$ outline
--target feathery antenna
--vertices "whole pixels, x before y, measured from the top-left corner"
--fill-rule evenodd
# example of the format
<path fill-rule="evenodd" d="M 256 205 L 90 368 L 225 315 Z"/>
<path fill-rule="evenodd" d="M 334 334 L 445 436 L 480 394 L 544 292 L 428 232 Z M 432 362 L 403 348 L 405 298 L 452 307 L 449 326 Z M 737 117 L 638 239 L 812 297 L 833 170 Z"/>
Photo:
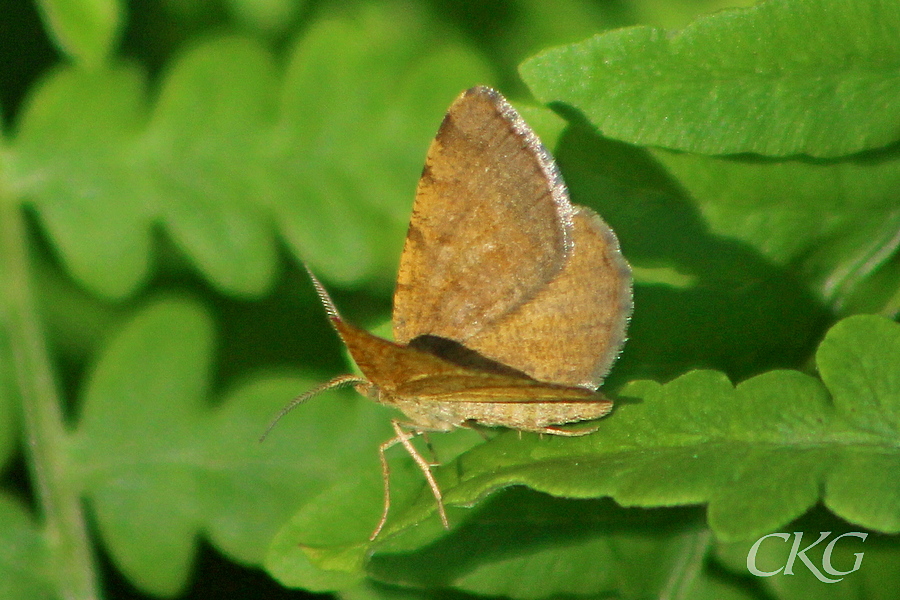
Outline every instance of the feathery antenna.
<path fill-rule="evenodd" d="M 260 438 L 260 443 L 264 441 L 274 427 L 285 415 L 304 402 L 319 394 L 331 389 L 337 389 L 348 386 L 368 382 L 367 380 L 355 375 L 342 375 L 312 389 L 297 397 L 281 410 L 269 425 Z M 327 314 L 333 325 L 341 319 L 336 307 L 322 284 L 315 276 L 307 265 L 303 263 L 304 267 L 309 275 L 316 290 L 317 294 L 325 309 Z"/>
<path fill-rule="evenodd" d="M 316 290 L 318 296 L 325 309 L 328 316 L 331 320 L 342 320 L 332 300 L 322 284 L 321 283 L 312 272 L 310 268 L 304 262 L 304 267 L 309 275 Z"/>
<path fill-rule="evenodd" d="M 259 440 L 260 444 L 264 441 L 276 424 L 287 414 L 302 403 L 319 394 L 332 389 L 337 389 L 351 385 L 362 383 L 367 383 L 367 380 L 354 375 L 342 375 L 331 380 L 312 389 L 297 397 L 281 410 L 269 425 Z"/>

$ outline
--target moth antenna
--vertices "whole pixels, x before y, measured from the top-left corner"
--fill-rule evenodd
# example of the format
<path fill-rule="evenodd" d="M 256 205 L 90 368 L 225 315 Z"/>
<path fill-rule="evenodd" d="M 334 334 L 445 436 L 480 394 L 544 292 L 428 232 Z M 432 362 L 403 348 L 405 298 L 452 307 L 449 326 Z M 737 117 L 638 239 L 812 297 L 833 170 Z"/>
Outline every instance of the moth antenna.
<path fill-rule="evenodd" d="M 287 414 L 295 408 L 313 397 L 319 394 L 332 389 L 339 389 L 351 385 L 362 383 L 368 383 L 368 381 L 360 377 L 353 375 L 342 375 L 325 383 L 315 387 L 297 397 L 281 410 L 268 426 L 259 440 L 260 444 L 264 441 L 277 423 Z"/>
<path fill-rule="evenodd" d="M 332 300 L 322 284 L 312 272 L 308 266 L 304 263 L 304 266 L 311 279 L 320 300 L 323 305 L 330 320 L 337 321 L 342 320 Z"/>

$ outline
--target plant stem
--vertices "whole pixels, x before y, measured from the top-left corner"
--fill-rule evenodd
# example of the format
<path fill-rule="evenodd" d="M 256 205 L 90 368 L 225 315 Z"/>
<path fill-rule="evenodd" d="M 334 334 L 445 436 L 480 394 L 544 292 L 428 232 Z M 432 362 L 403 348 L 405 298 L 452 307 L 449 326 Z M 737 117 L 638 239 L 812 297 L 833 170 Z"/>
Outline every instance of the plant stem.
<path fill-rule="evenodd" d="M 707 529 L 685 535 L 683 542 L 682 550 L 679 554 L 679 559 L 671 570 L 669 580 L 659 596 L 660 600 L 679 600 L 693 597 L 695 593 L 694 587 L 702 572 L 705 560 L 711 546 L 711 534 Z"/>
<path fill-rule="evenodd" d="M 19 206 L 0 189 L 0 273 L 4 279 L 0 288 L 0 297 L 8 324 L 16 381 L 21 400 L 27 456 L 36 494 L 43 514 L 44 535 L 49 553 L 47 571 L 55 580 L 56 595 L 61 598 L 79 600 L 99 598 L 94 560 L 89 540 L 78 487 L 68 476 L 66 453 L 66 433 L 57 390 L 31 284 L 29 266 L 29 247 L 24 216 Z"/>

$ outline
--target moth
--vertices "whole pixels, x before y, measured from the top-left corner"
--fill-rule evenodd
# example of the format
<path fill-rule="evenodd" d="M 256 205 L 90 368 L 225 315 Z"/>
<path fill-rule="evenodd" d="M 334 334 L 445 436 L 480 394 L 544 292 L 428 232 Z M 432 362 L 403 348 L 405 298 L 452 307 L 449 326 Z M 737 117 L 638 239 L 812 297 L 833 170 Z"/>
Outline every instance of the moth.
<path fill-rule="evenodd" d="M 417 435 L 471 426 L 503 427 L 522 431 L 564 436 L 584 435 L 593 429 L 569 430 L 562 425 L 604 417 L 613 404 L 597 390 L 621 349 L 632 308 L 631 270 L 610 227 L 590 209 L 572 204 L 554 160 L 519 114 L 497 91 L 481 86 L 464 91 L 451 105 L 428 152 L 416 194 L 393 299 L 393 341 L 384 340 L 343 320 L 321 283 L 309 273 L 330 320 L 363 376 L 342 375 L 296 398 L 275 419 L 324 390 L 351 385 L 364 396 L 398 409 L 407 419 L 391 421 L 395 436 L 379 447 L 385 489 L 383 513 L 370 539 L 381 532 L 390 510 L 390 483 L 386 449 L 400 443 L 420 467 L 435 499 L 442 524 L 450 528 L 441 493 L 429 464 L 410 441 Z"/>

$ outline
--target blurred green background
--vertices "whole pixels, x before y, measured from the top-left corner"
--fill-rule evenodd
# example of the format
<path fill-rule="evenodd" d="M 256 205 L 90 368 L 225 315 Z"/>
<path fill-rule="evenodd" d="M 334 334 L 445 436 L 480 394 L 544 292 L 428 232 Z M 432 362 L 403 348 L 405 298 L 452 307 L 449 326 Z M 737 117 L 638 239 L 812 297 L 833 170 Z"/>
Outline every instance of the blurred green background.
<path fill-rule="evenodd" d="M 0 1 L 1 201 L 23 207 L 38 306 L 69 425 L 75 428 L 98 357 L 124 325 L 159 298 L 189 298 L 206 311 L 216 333 L 208 394 L 217 402 L 260 373 L 296 373 L 320 381 L 347 369 L 347 361 L 298 262 L 302 256 L 323 279 L 349 321 L 382 329 L 389 317 L 394 274 L 421 163 L 446 107 L 462 89 L 480 83 L 496 86 L 518 107 L 556 156 L 576 202 L 593 206 L 615 228 L 636 274 L 636 309 L 628 344 L 609 381 L 612 389 L 637 378 L 668 380 L 694 367 L 718 368 L 736 381 L 779 367 L 813 372 L 813 349 L 836 317 L 857 312 L 892 312 L 897 305 L 893 182 L 896 142 L 839 159 L 751 155 L 751 149 L 727 158 L 641 147 L 640 141 L 598 135 L 594 116 L 557 104 L 553 113 L 533 98 L 518 73 L 519 64 L 550 47 L 579 42 L 604 31 L 639 24 L 679 30 L 699 16 L 752 2 L 688 0 L 510 0 L 494 2 L 353 2 L 284 0 Z M 280 588 L 258 569 L 239 566 L 205 541 L 184 598 L 303 597 Z M 16 419 L 0 411 L 0 460 L 5 490 L 33 507 L 34 489 L 18 442 Z M 130 584 L 99 547 L 103 583 L 111 599 L 149 597 Z M 9 390 L 0 400 L 13 407 L 16 393 Z M 720 55 L 700 52 L 713 65 Z M 9 369 L 0 373 L 9 388 Z"/>

